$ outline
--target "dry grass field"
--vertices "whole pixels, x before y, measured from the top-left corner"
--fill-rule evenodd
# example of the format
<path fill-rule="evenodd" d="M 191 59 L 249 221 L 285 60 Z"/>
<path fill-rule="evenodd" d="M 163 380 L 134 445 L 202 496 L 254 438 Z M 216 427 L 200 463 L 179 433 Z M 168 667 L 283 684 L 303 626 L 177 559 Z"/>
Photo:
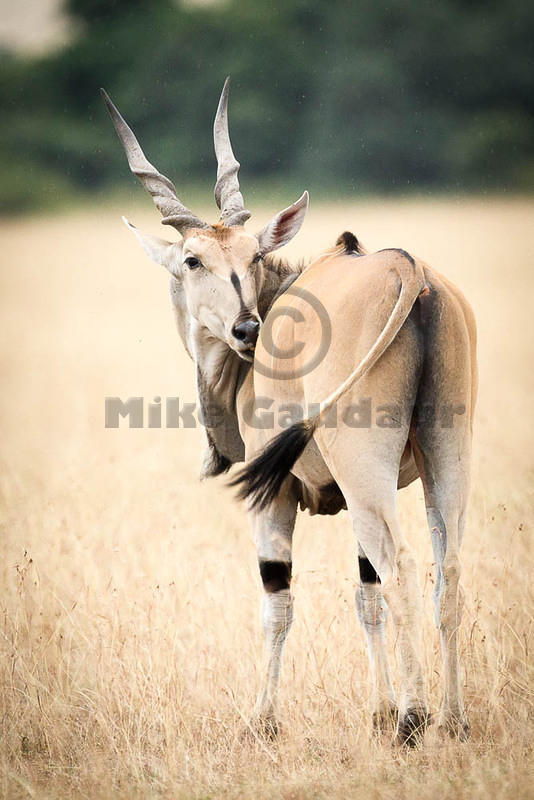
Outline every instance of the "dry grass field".
<path fill-rule="evenodd" d="M 331 245 L 340 231 L 353 228 L 370 250 L 396 245 L 414 252 L 458 283 L 472 303 L 479 323 L 480 388 L 470 517 L 463 553 L 466 600 L 461 646 L 472 738 L 465 745 L 442 739 L 432 725 L 422 748 L 406 753 L 370 735 L 370 679 L 363 635 L 353 609 L 357 554 L 347 518 L 299 517 L 294 548 L 295 621 L 287 644 L 281 688 L 282 736 L 272 745 L 241 737 L 258 684 L 261 641 L 259 618 L 260 579 L 245 513 L 221 478 L 199 484 L 200 430 L 104 428 L 105 396 L 178 396 L 185 402 L 195 401 L 192 367 L 173 328 L 165 271 L 150 263 L 119 219 L 121 211 L 153 233 L 159 233 L 158 219 L 148 200 L 141 210 L 105 208 L 55 217 L 0 222 L 2 327 L 0 345 L 2 392 L 0 628 L 0 797 L 14 798 L 358 798 L 534 798 L 533 462 L 534 332 L 534 202 L 523 200 L 446 200 L 374 201 L 312 209 L 301 233 L 287 250 L 290 255 L 310 255 Z M 441 663 L 431 604 L 432 556 L 420 483 L 399 493 L 401 520 L 417 554 L 424 599 L 424 662 L 433 712 L 441 700 Z M 258 228 L 277 209 L 255 210 Z M 395 637 L 389 639 L 395 665 Z"/>

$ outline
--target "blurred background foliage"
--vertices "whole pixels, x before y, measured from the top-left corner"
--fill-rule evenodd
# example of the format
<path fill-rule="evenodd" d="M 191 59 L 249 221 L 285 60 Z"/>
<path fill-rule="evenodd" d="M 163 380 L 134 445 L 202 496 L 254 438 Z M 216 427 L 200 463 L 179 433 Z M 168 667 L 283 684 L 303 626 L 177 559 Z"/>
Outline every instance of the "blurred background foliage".
<path fill-rule="evenodd" d="M 230 123 L 234 149 L 242 165 L 242 185 L 248 198 L 269 185 L 311 189 L 321 197 L 375 192 L 438 191 L 530 191 L 534 186 L 534 3 L 525 0 L 393 0 L 388 4 L 375 0 L 286 0 L 281 4 L 255 0 L 228 0 L 205 4 L 167 0 L 65 0 L 64 9 L 76 25 L 70 43 L 47 54 L 25 56 L 3 49 L 0 62 L 0 212 L 14 213 L 68 203 L 81 196 L 100 197 L 133 180 L 99 95 L 99 86 L 105 86 L 136 133 L 148 157 L 180 187 L 213 184 L 215 174 L 212 138 L 213 117 L 224 77 L 231 74 Z"/>

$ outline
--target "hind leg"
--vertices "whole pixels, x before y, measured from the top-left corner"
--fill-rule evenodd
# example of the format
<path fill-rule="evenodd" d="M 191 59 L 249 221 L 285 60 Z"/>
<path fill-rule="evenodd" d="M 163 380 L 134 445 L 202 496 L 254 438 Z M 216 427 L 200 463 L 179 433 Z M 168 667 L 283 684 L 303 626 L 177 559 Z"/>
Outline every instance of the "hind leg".
<path fill-rule="evenodd" d="M 421 323 L 425 332 L 425 354 L 410 432 L 410 441 L 424 488 L 428 520 L 436 563 L 436 581 L 434 597 L 436 623 L 439 627 L 443 660 L 444 690 L 441 724 L 454 736 L 465 740 L 469 732 L 462 696 L 458 652 L 458 631 L 461 619 L 460 548 L 464 528 L 469 485 L 472 425 L 477 385 L 476 346 L 476 327 L 473 314 L 462 295 L 436 275 L 427 275 L 430 291 L 420 299 Z"/>
<path fill-rule="evenodd" d="M 434 439 L 432 452 L 418 451 L 417 458 L 421 466 L 428 520 L 436 565 L 436 579 L 433 597 L 436 623 L 440 633 L 444 678 L 444 693 L 439 724 L 453 736 L 465 741 L 469 735 L 469 727 L 463 702 L 458 649 L 458 633 L 462 612 L 460 547 L 465 523 L 468 483 L 467 465 L 469 460 L 469 445 L 460 448 L 456 437 L 451 434 L 443 440 Z M 425 436 L 420 436 L 421 441 L 425 441 Z"/>
<path fill-rule="evenodd" d="M 360 580 L 355 597 L 357 614 L 366 636 L 369 660 L 373 683 L 373 728 L 378 731 L 387 730 L 396 720 L 397 712 L 394 689 L 390 677 L 386 641 L 386 622 L 388 614 L 388 607 L 382 593 L 380 578 L 359 543 L 359 554 L 358 559 Z"/>
<path fill-rule="evenodd" d="M 463 703 L 458 650 L 458 632 L 462 614 L 460 547 L 464 529 L 469 488 L 469 472 L 471 449 L 470 417 L 466 414 L 459 415 L 452 424 L 445 425 L 440 422 L 441 416 L 429 421 L 417 408 L 415 421 L 410 436 L 414 454 L 424 487 L 426 508 L 436 566 L 436 579 L 434 593 L 435 620 L 440 632 L 444 679 L 444 692 L 440 723 L 452 736 L 465 740 L 469 735 L 469 728 Z"/>
<path fill-rule="evenodd" d="M 396 647 L 399 655 L 400 679 L 398 738 L 400 742 L 413 745 L 420 739 L 429 720 L 420 658 L 421 650 L 421 601 L 415 561 L 399 526 L 396 509 L 396 481 L 379 475 L 373 475 L 371 480 L 366 480 L 366 486 L 345 488 L 344 492 L 356 535 L 367 557 L 379 576 L 383 593 L 397 629 Z M 380 640 L 380 654 L 384 654 L 383 643 L 374 631 L 374 645 Z"/>
<path fill-rule="evenodd" d="M 461 568 L 459 555 L 460 533 L 463 524 L 454 509 L 446 509 L 446 504 L 438 501 L 435 505 L 428 505 L 427 513 L 436 563 L 436 584 L 434 594 L 435 615 L 436 623 L 439 628 L 444 672 L 444 694 L 439 726 L 444 728 L 454 737 L 464 740 L 469 737 L 469 727 L 463 703 L 458 648 L 458 632 L 461 620 L 462 610 L 460 579 Z"/>
<path fill-rule="evenodd" d="M 398 416 L 402 421 L 398 427 L 346 428 L 331 433 L 326 428 L 318 431 L 316 441 L 331 473 L 343 493 L 358 542 L 380 580 L 381 591 L 396 628 L 395 648 L 398 655 L 400 677 L 398 699 L 398 740 L 411 745 L 418 741 L 429 721 L 421 662 L 421 598 L 415 561 L 399 523 L 396 504 L 399 466 L 408 436 L 408 409 L 400 409 Z M 370 656 L 379 657 L 382 671 L 379 685 L 388 698 L 390 682 L 385 671 L 385 642 L 384 637 L 385 605 L 377 628 L 373 628 L 373 586 L 363 593 L 369 602 L 368 620 L 365 626 L 367 635 L 371 637 Z M 407 406 L 411 398 L 406 390 Z M 374 586 L 374 598 L 380 598 Z M 381 398 L 376 390 L 377 403 Z M 391 381 L 388 390 L 392 392 Z"/>

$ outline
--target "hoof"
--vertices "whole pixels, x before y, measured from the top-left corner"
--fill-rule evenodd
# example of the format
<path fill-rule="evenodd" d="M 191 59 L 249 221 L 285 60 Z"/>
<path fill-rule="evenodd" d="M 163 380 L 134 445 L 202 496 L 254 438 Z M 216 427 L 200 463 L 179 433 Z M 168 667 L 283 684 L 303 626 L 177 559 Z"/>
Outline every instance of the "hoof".
<path fill-rule="evenodd" d="M 404 715 L 399 716 L 397 735 L 397 742 L 401 745 L 409 747 L 415 747 L 421 744 L 424 733 L 431 721 L 431 715 L 424 709 L 409 708 Z"/>
<path fill-rule="evenodd" d="M 392 704 L 390 706 L 386 706 L 374 712 L 372 718 L 373 730 L 375 734 L 379 735 L 393 731 L 396 729 L 398 720 L 398 708 Z"/>
<path fill-rule="evenodd" d="M 439 730 L 446 733 L 452 738 L 464 743 L 470 736 L 470 727 L 465 714 L 456 715 L 449 712 L 450 713 L 443 714 L 439 724 Z"/>

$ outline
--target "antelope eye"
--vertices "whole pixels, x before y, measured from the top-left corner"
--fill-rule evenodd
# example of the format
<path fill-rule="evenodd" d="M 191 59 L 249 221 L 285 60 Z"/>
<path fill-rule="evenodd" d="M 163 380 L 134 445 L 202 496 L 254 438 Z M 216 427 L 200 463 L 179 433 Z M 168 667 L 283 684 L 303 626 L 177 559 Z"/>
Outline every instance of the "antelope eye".
<path fill-rule="evenodd" d="M 187 257 L 184 262 L 188 267 L 188 268 L 192 270 L 197 268 L 202 265 L 198 258 L 192 257 Z"/>
<path fill-rule="evenodd" d="M 252 263 L 255 264 L 259 263 L 262 259 L 263 258 L 263 254 L 261 253 L 259 253 L 253 258 Z"/>

